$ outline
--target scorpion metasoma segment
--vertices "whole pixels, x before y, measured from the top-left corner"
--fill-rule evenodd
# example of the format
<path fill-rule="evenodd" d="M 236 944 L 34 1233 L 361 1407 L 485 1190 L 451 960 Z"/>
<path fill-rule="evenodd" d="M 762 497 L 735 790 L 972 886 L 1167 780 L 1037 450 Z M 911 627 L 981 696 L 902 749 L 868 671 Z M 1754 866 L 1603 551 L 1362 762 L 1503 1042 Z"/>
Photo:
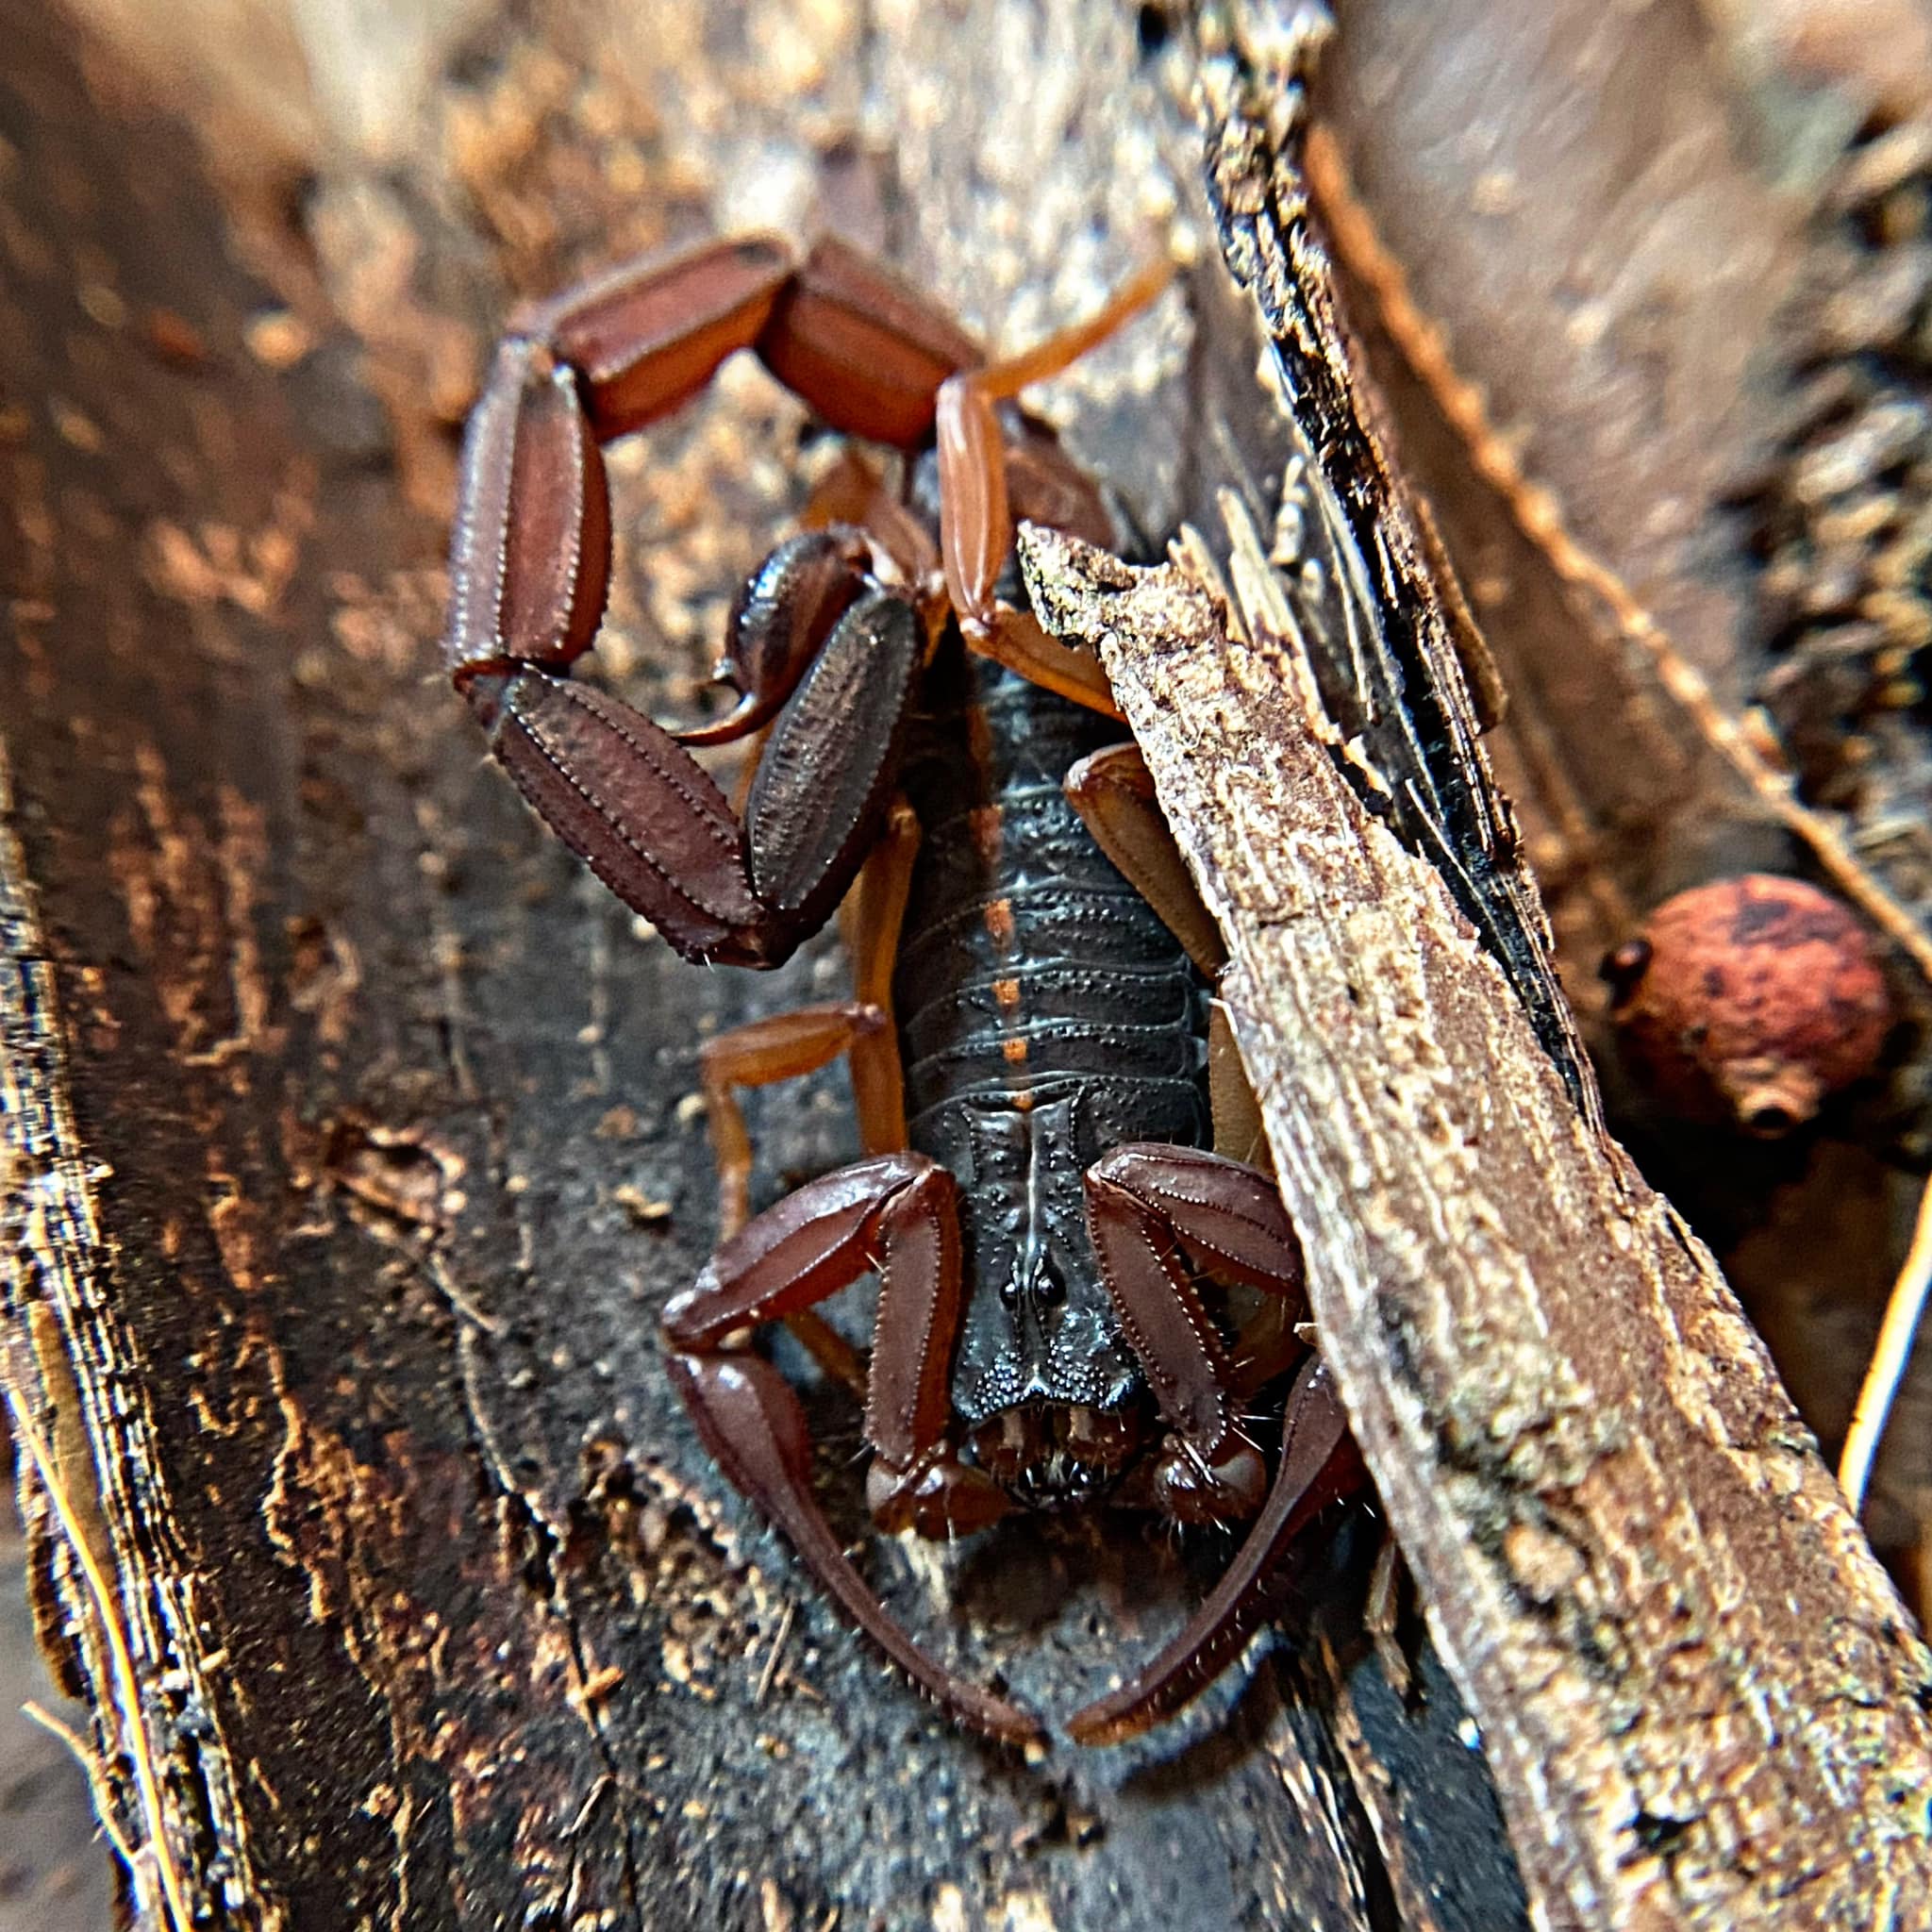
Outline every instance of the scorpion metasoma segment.
<path fill-rule="evenodd" d="M 985 1528 L 1015 1506 L 1054 1510 L 1105 1498 L 1192 1523 L 1255 1520 L 1221 1584 L 1175 1639 L 1126 1686 L 1069 1721 L 1081 1742 L 1124 1739 L 1169 1715 L 1214 1678 L 1255 1628 L 1284 1551 L 1313 1514 L 1360 1477 L 1325 1372 L 1306 1359 L 1288 1395 L 1274 1480 L 1238 1419 L 1250 1396 L 1296 1367 L 1301 1257 L 1272 1178 L 1203 1144 L 1228 1115 L 1230 1056 L 1210 1051 L 1207 983 L 1221 957 L 1094 658 L 1051 640 L 1004 592 L 1015 514 L 1108 542 L 1111 524 L 1092 484 L 1014 399 L 1110 334 L 1166 286 L 1164 264 L 1144 270 L 1093 317 L 1015 359 L 991 363 L 950 320 L 845 244 L 745 238 L 623 268 L 519 315 L 501 346 L 465 441 L 447 645 L 453 677 L 529 804 L 615 892 L 692 960 L 775 966 L 843 903 L 856 997 L 759 1021 L 707 1043 L 703 1074 L 720 1161 L 725 1237 L 696 1284 L 663 1311 L 673 1375 L 705 1442 L 732 1480 L 783 1527 L 822 1584 L 891 1657 L 960 1720 L 1009 1742 L 1041 1740 L 1031 1714 L 942 1669 L 892 1620 L 845 1553 L 815 1497 L 802 1407 L 747 1333 L 780 1319 L 864 1398 L 870 1509 L 880 1527 L 947 1539 Z M 568 673 L 600 625 L 611 563 L 603 445 L 673 410 L 746 347 L 833 429 L 898 453 L 895 478 L 849 451 L 734 605 L 720 674 L 739 701 L 717 722 L 675 734 Z M 751 1151 L 735 1090 L 808 1073 L 848 1055 L 866 1157 L 746 1219 Z M 741 816 L 684 748 L 766 732 Z M 869 1361 L 812 1310 L 870 1272 L 881 1284 Z"/>

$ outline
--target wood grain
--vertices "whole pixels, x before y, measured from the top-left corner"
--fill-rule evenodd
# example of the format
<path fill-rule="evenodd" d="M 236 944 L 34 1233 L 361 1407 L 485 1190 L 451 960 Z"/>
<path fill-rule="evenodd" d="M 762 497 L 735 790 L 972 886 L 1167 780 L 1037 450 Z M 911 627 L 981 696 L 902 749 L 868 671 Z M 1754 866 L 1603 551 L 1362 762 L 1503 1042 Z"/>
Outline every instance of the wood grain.
<path fill-rule="evenodd" d="M 1098 641 L 1195 875 L 1233 948 L 1224 988 L 1309 1262 L 1315 1319 L 1391 1523 L 1417 1577 L 1434 1636 L 1483 1731 L 1535 1907 L 1548 1924 L 1584 1927 L 1924 1924 L 1932 1883 L 1924 1793 L 1932 1774 L 1932 1663 L 1706 1250 L 1575 1109 L 1507 983 L 1432 868 L 1366 811 L 1337 770 L 1330 728 L 1295 702 L 1305 675 L 1289 639 L 1258 627 L 1244 639 L 1210 585 L 1178 567 L 1141 574 L 1042 538 L 1030 560 L 1059 630 Z"/>

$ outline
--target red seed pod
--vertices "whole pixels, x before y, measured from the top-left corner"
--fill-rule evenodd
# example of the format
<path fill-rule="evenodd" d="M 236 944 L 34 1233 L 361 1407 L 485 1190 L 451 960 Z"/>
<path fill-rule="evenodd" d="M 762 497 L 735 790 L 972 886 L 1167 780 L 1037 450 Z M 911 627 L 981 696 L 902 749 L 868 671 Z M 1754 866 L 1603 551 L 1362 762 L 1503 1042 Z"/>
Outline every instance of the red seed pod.
<path fill-rule="evenodd" d="M 1802 881 L 1770 874 L 1750 874 L 1686 891 L 1656 908 L 1640 938 L 1617 948 L 1604 963 L 1613 992 L 1612 1014 L 1626 1050 L 1662 1101 L 1691 1120 L 1730 1122 L 1754 1138 L 1777 1139 L 1812 1119 L 1827 1095 L 1873 1072 L 1893 1020 L 1890 996 L 1861 924 L 1841 903 Z"/>

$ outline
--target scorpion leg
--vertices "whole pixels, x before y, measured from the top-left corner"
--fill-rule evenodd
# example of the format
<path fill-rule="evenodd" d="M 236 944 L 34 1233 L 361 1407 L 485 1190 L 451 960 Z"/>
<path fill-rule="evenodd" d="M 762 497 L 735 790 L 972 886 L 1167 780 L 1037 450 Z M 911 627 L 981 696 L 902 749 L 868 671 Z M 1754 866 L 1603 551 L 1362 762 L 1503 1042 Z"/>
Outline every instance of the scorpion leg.
<path fill-rule="evenodd" d="M 941 509 L 941 549 L 949 591 L 964 629 L 990 630 L 995 608 L 994 588 L 1012 541 L 1003 438 L 994 406 L 1016 397 L 1028 386 L 1056 376 L 1119 329 L 1158 296 L 1172 278 L 1172 265 L 1161 256 L 1143 264 L 1095 313 L 1006 361 L 950 374 L 938 391 L 936 421 Z"/>
<path fill-rule="evenodd" d="M 898 1030 L 893 1017 L 892 978 L 922 829 L 914 808 L 902 797 L 889 810 L 885 830 L 841 909 L 841 923 L 854 971 L 856 996 L 885 1016 L 885 1024 L 856 1046 L 849 1058 L 861 1144 L 868 1154 L 898 1151 L 908 1144 Z"/>
<path fill-rule="evenodd" d="M 1214 1680 L 1246 1642 L 1271 1607 L 1271 1584 L 1293 1541 L 1321 1509 L 1351 1492 L 1362 1479 L 1360 1461 L 1324 1365 L 1310 1359 L 1291 1390 L 1284 1420 L 1282 1457 L 1265 1506 L 1226 1573 L 1194 1616 L 1164 1649 L 1122 1690 L 1079 1710 L 1068 1722 L 1069 1735 L 1084 1745 L 1108 1744 L 1135 1736 L 1168 1718 Z"/>
<path fill-rule="evenodd" d="M 735 1088 L 764 1086 L 818 1071 L 843 1055 L 850 1057 L 861 1144 L 868 1155 L 898 1151 L 908 1144 L 897 1038 L 891 1016 L 891 971 L 921 829 L 911 808 L 901 799 L 888 813 L 886 832 L 868 858 L 846 903 L 847 944 L 855 964 L 855 999 L 775 1014 L 717 1035 L 700 1050 L 701 1075 L 720 1182 L 722 1237 L 737 1233 L 748 1218 L 753 1148 Z"/>
<path fill-rule="evenodd" d="M 1226 964 L 1225 947 L 1157 803 L 1152 779 L 1138 746 L 1127 742 L 1100 749 L 1075 763 L 1064 781 L 1066 795 L 1107 857 L 1157 912 L 1200 972 L 1213 983 Z M 1266 1158 L 1266 1141 L 1258 1107 L 1240 1058 L 1225 1008 L 1217 1000 L 1209 1009 L 1208 1075 L 1216 1151 L 1251 1166 Z"/>
<path fill-rule="evenodd" d="M 888 1027 L 884 1014 L 861 1002 L 849 1001 L 805 1008 L 772 1015 L 713 1037 L 700 1050 L 700 1074 L 719 1179 L 721 1241 L 737 1234 L 747 1224 L 753 1152 L 749 1132 L 733 1089 L 769 1084 L 816 1072 L 843 1054 L 854 1053 Z M 808 1308 L 787 1314 L 786 1324 L 824 1371 L 863 1400 L 868 1381 L 863 1356 L 839 1331 Z"/>
<path fill-rule="evenodd" d="M 1252 1166 L 1273 1165 L 1258 1102 L 1241 1058 L 1227 1008 L 1218 998 L 1209 1004 L 1208 1076 L 1216 1151 Z"/>
<path fill-rule="evenodd" d="M 1399 1543 L 1385 1524 L 1382 1541 L 1371 1574 L 1363 1619 L 1374 1650 L 1388 1684 L 1407 1703 L 1414 1689 L 1414 1673 L 1402 1635 L 1403 1595 L 1409 1579 Z"/>
<path fill-rule="evenodd" d="M 855 962 L 855 999 L 774 1015 L 707 1041 L 700 1053 L 701 1075 L 719 1177 L 721 1239 L 737 1234 L 749 1218 L 749 1185 L 753 1160 L 751 1139 L 735 1089 L 768 1084 L 817 1071 L 843 1054 L 849 1058 L 861 1144 L 868 1155 L 902 1151 L 907 1143 L 899 1049 L 891 1006 L 891 974 L 921 828 L 911 808 L 902 799 L 889 811 L 886 833 L 866 862 L 843 908 L 848 949 Z M 787 1317 L 788 1325 L 824 1369 L 863 1399 L 866 1371 L 860 1354 L 824 1320 L 803 1309 Z"/>
<path fill-rule="evenodd" d="M 941 556 L 949 594 L 968 646 L 1072 700 L 1119 719 L 1104 673 L 1094 658 L 1049 638 L 1032 617 L 999 605 L 994 589 L 1011 545 L 1012 521 L 1004 435 L 995 406 L 1058 374 L 1117 331 L 1160 293 L 1172 277 L 1172 265 L 1162 257 L 1145 262 L 1094 314 L 1007 360 L 953 374 L 938 391 L 936 424 L 940 481 Z"/>
<path fill-rule="evenodd" d="M 1059 696 L 1117 722 L 1124 720 L 1098 658 L 1049 637 L 1031 614 L 998 605 L 981 628 L 961 628 L 967 647 Z"/>
<path fill-rule="evenodd" d="M 1066 774 L 1063 787 L 1068 799 L 1107 858 L 1153 908 L 1206 978 L 1213 982 L 1226 963 L 1226 949 L 1157 803 L 1151 774 L 1137 744 L 1130 741 L 1104 747 L 1079 759 Z"/>
<path fill-rule="evenodd" d="M 753 1159 L 751 1137 L 733 1090 L 772 1084 L 817 1072 L 887 1029 L 887 1015 L 867 1002 L 853 1000 L 795 1008 L 756 1020 L 706 1041 L 699 1053 L 701 1081 L 719 1174 L 721 1239 L 738 1234 L 749 1218 L 749 1184 Z"/>
<path fill-rule="evenodd" d="M 730 1345 L 736 1332 L 807 1308 L 857 1279 L 877 1262 L 882 1283 L 864 1432 L 876 1458 L 869 1493 L 888 1526 L 962 1532 L 985 1526 L 1008 1506 L 984 1475 L 958 1463 L 946 1443 L 949 1372 L 962 1293 L 956 1181 L 923 1156 L 901 1152 L 866 1160 L 809 1183 L 761 1215 L 720 1248 L 695 1286 L 668 1305 L 661 1320 L 674 1376 L 707 1447 L 737 1486 L 778 1524 L 825 1588 L 884 1652 L 958 1718 L 991 1735 L 1022 1745 L 1040 1740 L 1040 1726 L 1025 1711 L 950 1674 L 925 1656 L 890 1615 L 845 1555 L 811 1490 L 809 1435 L 797 1398 L 773 1366 Z"/>
<path fill-rule="evenodd" d="M 1232 1425 L 1231 1400 L 1247 1379 L 1229 1366 L 1182 1262 L 1182 1249 L 1204 1271 L 1279 1297 L 1299 1298 L 1303 1277 L 1299 1244 L 1270 1176 L 1199 1149 L 1131 1143 L 1114 1150 L 1088 1171 L 1088 1215 L 1105 1280 L 1176 1441 L 1156 1470 L 1167 1507 L 1188 1521 L 1233 1515 L 1256 1454 Z M 1291 1540 L 1320 1508 L 1354 1489 L 1361 1479 L 1359 1458 L 1324 1370 L 1317 1359 L 1306 1365 L 1288 1399 L 1281 1458 L 1265 1505 L 1219 1586 L 1181 1633 L 1123 1691 L 1075 1715 L 1069 1731 L 1082 1742 L 1108 1742 L 1135 1734 L 1172 1713 L 1215 1676 L 1250 1633 L 1266 1604 L 1271 1579 Z"/>

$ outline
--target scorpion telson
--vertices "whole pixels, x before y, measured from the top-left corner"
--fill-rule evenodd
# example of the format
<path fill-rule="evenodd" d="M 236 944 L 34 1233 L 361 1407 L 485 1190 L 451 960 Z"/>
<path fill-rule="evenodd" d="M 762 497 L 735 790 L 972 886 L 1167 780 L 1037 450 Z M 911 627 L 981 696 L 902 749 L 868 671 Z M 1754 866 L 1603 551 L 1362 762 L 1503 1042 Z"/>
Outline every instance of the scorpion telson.
<path fill-rule="evenodd" d="M 830 1594 L 891 1657 L 960 1721 L 1015 1744 L 1043 1741 L 1029 1712 L 945 1671 L 893 1621 L 844 1552 L 815 1498 L 803 1408 L 746 1334 L 780 1319 L 864 1396 L 870 1510 L 882 1529 L 946 1539 L 986 1528 L 1015 1506 L 1054 1510 L 1107 1498 L 1192 1523 L 1255 1521 L 1221 1584 L 1171 1644 L 1118 1692 L 1072 1717 L 1070 1735 L 1091 1744 L 1129 1737 L 1168 1716 L 1213 1679 L 1254 1630 L 1284 1551 L 1314 1513 L 1358 1480 L 1358 1465 L 1323 1369 L 1305 1360 L 1288 1395 L 1274 1482 L 1237 1411 L 1296 1365 L 1301 1256 L 1272 1178 L 1208 1148 L 1206 981 L 1221 958 L 1094 658 L 1055 641 L 1001 593 L 1015 514 L 1108 542 L 1111 525 L 1094 487 L 1015 398 L 1111 334 L 1167 285 L 1164 263 L 1144 269 L 1092 318 L 1013 359 L 992 363 L 953 322 L 845 244 L 749 237 L 622 268 L 518 315 L 501 346 L 465 439 L 446 650 L 453 677 L 528 803 L 617 894 L 691 960 L 775 966 L 843 903 L 856 997 L 756 1022 L 706 1045 L 703 1074 L 720 1161 L 725 1237 L 698 1280 L 661 1317 L 674 1380 L 720 1467 L 780 1525 Z M 850 452 L 735 603 L 719 675 L 739 692 L 727 717 L 675 734 L 568 674 L 600 626 L 611 560 L 603 446 L 676 408 L 746 347 L 833 429 L 900 453 L 898 484 Z M 848 1055 L 866 1157 L 747 1218 L 751 1151 L 734 1090 L 806 1074 Z M 684 747 L 766 732 L 741 817 Z M 881 1282 L 869 1362 L 811 1310 L 869 1272 Z M 1227 1284 L 1255 1291 L 1258 1313 L 1236 1335 L 1219 1304 Z"/>

